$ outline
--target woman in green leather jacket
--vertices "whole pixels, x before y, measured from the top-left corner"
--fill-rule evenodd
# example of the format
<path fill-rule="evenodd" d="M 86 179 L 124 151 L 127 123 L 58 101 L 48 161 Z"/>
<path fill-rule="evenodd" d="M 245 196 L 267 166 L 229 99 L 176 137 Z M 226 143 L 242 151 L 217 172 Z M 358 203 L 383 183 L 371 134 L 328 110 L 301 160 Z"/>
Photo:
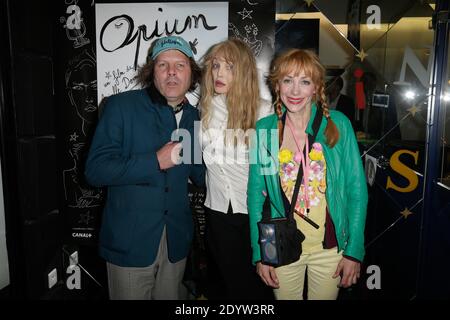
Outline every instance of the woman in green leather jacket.
<path fill-rule="evenodd" d="M 324 69 L 315 53 L 306 50 L 290 49 L 276 58 L 272 64 L 268 80 L 272 90 L 276 96 L 275 107 L 276 114 L 261 119 L 256 126 L 256 143 L 252 151 L 248 189 L 248 206 L 253 254 L 253 263 L 256 263 L 257 272 L 265 283 L 274 288 L 276 299 L 302 299 L 305 274 L 308 278 L 307 299 L 336 299 L 340 287 L 347 287 L 355 284 L 360 276 L 360 264 L 364 257 L 364 234 L 367 200 L 367 187 L 361 159 L 354 132 L 348 118 L 340 112 L 328 110 L 324 90 Z M 261 220 L 265 195 L 270 198 L 271 217 L 283 217 L 289 209 L 299 168 L 303 170 L 303 178 L 296 204 L 295 220 L 298 228 L 305 236 L 302 246 L 302 253 L 298 261 L 276 268 L 262 263 L 257 223 Z M 315 142 L 309 145 L 307 136 L 312 133 L 312 123 L 317 111 L 323 114 Z M 300 216 L 306 216 L 319 227 L 314 227 Z M 308 181 L 306 189 L 303 181 Z"/>

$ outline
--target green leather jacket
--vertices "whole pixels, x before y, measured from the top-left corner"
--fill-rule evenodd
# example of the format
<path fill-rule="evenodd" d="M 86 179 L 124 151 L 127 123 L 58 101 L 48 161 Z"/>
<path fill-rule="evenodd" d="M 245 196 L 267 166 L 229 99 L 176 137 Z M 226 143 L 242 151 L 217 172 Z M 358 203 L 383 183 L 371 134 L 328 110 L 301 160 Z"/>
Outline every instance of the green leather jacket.
<path fill-rule="evenodd" d="M 324 131 L 328 122 L 324 116 L 315 142 L 320 142 L 323 148 L 327 165 L 326 178 L 327 185 L 326 198 L 331 218 L 334 224 L 339 251 L 344 250 L 343 254 L 362 261 L 365 253 L 364 244 L 364 236 L 367 202 L 368 198 L 366 181 L 359 150 L 350 121 L 341 113 L 337 111 L 330 111 L 330 115 L 339 130 L 339 140 L 332 149 L 327 146 Z M 250 159 L 250 169 L 248 187 L 248 210 L 250 222 L 251 240 L 253 252 L 253 264 L 260 260 L 260 247 L 258 241 L 258 229 L 257 224 L 262 218 L 261 213 L 265 197 L 261 191 L 266 191 L 271 199 L 271 217 L 281 217 L 284 210 L 279 181 L 279 172 L 278 154 L 279 146 L 277 123 L 277 116 L 273 114 L 258 121 L 256 125 L 256 137 L 251 148 Z M 314 103 L 306 132 L 312 135 L 312 124 L 317 108 Z"/>

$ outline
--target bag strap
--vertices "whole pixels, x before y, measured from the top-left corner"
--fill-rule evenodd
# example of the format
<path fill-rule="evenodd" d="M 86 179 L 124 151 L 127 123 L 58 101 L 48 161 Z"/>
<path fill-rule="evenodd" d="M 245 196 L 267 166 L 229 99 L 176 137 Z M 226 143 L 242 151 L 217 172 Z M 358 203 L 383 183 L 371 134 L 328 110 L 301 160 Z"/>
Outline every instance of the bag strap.
<path fill-rule="evenodd" d="M 312 127 L 313 131 L 313 135 L 308 135 L 308 142 L 312 145 L 316 138 L 317 134 L 319 130 L 323 115 L 321 107 L 317 107 L 316 113 Z M 296 184 L 294 189 L 293 200 L 295 199 L 295 201 L 291 201 L 291 205 L 289 212 L 287 217 L 293 220 L 293 212 L 295 207 L 292 204 L 296 202 L 298 195 L 300 184 L 300 182 L 303 177 L 303 172 L 300 166 L 298 173 Z M 266 221 L 271 219 L 271 202 L 268 194 L 267 193 L 265 201 L 263 205 L 262 215 L 262 219 Z M 285 122 L 286 113 L 283 115 L 283 119 Z M 267 191 L 267 181 L 264 179 L 266 187 Z M 305 147 L 302 151 L 305 152 Z"/>
<path fill-rule="evenodd" d="M 303 171 L 301 166 L 299 166 L 298 174 L 294 190 L 290 208 L 288 215 L 288 219 L 293 219 L 293 214 L 298 196 L 299 191 L 302 178 L 303 178 Z M 311 147 L 313 143 L 314 143 L 318 133 L 322 119 L 323 115 L 322 111 L 320 107 L 317 107 L 315 116 L 314 121 L 312 127 L 313 131 L 313 135 L 308 134 L 308 141 Z M 306 152 L 306 148 L 304 147 L 302 152 L 305 154 Z M 307 157 L 309 155 L 305 155 L 306 162 L 307 160 L 308 162 Z"/>

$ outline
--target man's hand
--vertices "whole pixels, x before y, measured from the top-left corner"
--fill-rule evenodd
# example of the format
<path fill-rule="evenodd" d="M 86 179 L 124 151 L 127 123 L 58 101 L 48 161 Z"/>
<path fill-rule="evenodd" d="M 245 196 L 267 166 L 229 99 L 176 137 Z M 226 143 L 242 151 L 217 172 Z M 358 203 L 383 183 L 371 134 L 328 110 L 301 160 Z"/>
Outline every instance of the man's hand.
<path fill-rule="evenodd" d="M 360 276 L 360 263 L 356 261 L 351 260 L 343 256 L 338 265 L 333 278 L 337 277 L 342 273 L 341 280 L 339 286 L 345 288 L 349 287 L 354 284 L 356 284 Z"/>
<path fill-rule="evenodd" d="M 180 163 L 181 157 L 180 158 L 180 153 L 182 146 L 182 144 L 178 142 L 174 142 L 170 141 L 157 151 L 157 157 L 159 164 L 161 170 L 165 170 L 170 168 Z"/>
<path fill-rule="evenodd" d="M 273 266 L 265 265 L 260 262 L 257 262 L 256 267 L 256 271 L 266 285 L 267 285 L 274 288 L 279 288 L 279 283 L 278 279 L 276 275 L 275 269 Z"/>

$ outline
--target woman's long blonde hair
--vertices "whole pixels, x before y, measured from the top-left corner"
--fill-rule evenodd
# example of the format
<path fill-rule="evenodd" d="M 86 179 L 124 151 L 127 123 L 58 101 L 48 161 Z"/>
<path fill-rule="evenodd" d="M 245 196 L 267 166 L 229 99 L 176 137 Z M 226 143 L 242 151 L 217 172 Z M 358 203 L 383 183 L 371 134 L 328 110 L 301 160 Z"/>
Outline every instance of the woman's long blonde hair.
<path fill-rule="evenodd" d="M 281 121 L 282 111 L 282 102 L 279 93 L 279 82 L 287 75 L 293 72 L 297 76 L 303 71 L 305 75 L 311 77 L 312 81 L 316 87 L 316 95 L 311 100 L 323 109 L 323 114 L 327 120 L 327 125 L 325 131 L 326 140 L 328 145 L 332 147 L 336 144 L 339 138 L 339 132 L 336 126 L 330 117 L 329 111 L 326 99 L 325 90 L 325 69 L 320 62 L 318 57 L 313 51 L 298 49 L 289 49 L 274 59 L 271 66 L 269 75 L 267 79 L 272 91 L 275 96 L 275 111 L 279 118 L 278 125 L 280 132 L 282 132 L 282 125 Z"/>
<path fill-rule="evenodd" d="M 246 130 L 255 128 L 260 99 L 256 61 L 252 51 L 245 42 L 235 38 L 231 38 L 227 40 L 219 43 L 210 48 L 203 59 L 203 72 L 201 82 L 201 99 L 200 97 L 201 117 L 204 129 L 208 128 L 212 110 L 211 105 L 212 99 L 215 94 L 212 73 L 212 64 L 215 57 L 223 57 L 228 63 L 232 65 L 233 79 L 229 90 L 226 96 L 226 102 L 228 113 L 227 129 L 241 129 L 245 132 Z"/>

